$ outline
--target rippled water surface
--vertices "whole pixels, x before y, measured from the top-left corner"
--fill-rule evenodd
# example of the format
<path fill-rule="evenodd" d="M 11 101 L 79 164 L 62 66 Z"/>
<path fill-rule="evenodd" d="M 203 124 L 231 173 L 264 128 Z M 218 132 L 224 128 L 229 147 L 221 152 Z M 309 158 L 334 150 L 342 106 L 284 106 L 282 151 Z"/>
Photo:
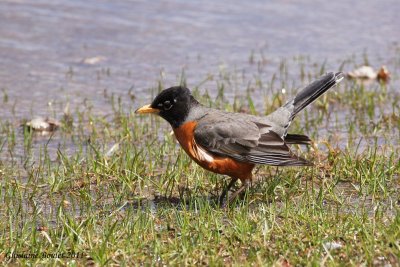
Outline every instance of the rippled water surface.
<path fill-rule="evenodd" d="M 370 64 L 376 67 L 387 64 L 395 74 L 399 64 L 395 56 L 399 48 L 398 39 L 400 35 L 400 5 L 395 1 L 367 1 L 349 6 L 348 2 L 341 0 L 332 2 L 318 1 L 307 3 L 300 1 L 254 1 L 250 2 L 236 1 L 131 1 L 5 1 L 0 2 L 0 93 L 8 98 L 0 106 L 1 118 L 17 125 L 24 119 L 39 116 L 60 118 L 67 103 L 72 111 L 79 110 L 89 101 L 93 114 L 106 115 L 112 113 L 111 105 L 105 103 L 104 93 L 116 93 L 128 99 L 128 91 L 136 97 L 132 109 L 151 100 L 150 88 L 156 87 L 160 79 L 166 87 L 175 85 L 184 70 L 188 86 L 192 88 L 211 75 L 216 75 L 224 71 L 249 75 L 232 86 L 236 90 L 225 90 L 228 98 L 238 91 L 245 91 L 249 79 L 257 73 L 268 82 L 284 60 L 304 57 L 307 67 L 312 68 L 313 64 L 325 64 L 325 70 L 337 70 L 342 67 L 344 61 L 353 60 L 354 64 L 346 64 L 344 68 L 351 68 L 364 63 L 366 54 Z M 298 64 L 287 70 L 296 86 L 300 86 Z M 217 85 L 215 80 L 204 84 L 200 89 L 215 93 Z M 258 64 L 250 64 L 253 57 L 264 62 L 261 73 Z M 262 98 L 254 95 L 257 108 L 263 108 Z M 398 80 L 395 75 L 390 86 L 398 90 Z"/>
<path fill-rule="evenodd" d="M 0 2 L 0 87 L 7 92 L 13 104 L 14 116 L 18 118 L 34 115 L 49 115 L 48 101 L 57 101 L 79 105 L 85 97 L 90 99 L 99 113 L 107 113 L 102 107 L 102 99 L 99 95 L 106 89 L 111 92 L 122 93 L 132 88 L 141 103 L 149 99 L 148 88 L 155 86 L 161 71 L 165 76 L 165 85 L 173 85 L 184 67 L 189 87 L 204 79 L 208 73 L 217 73 L 221 65 L 231 68 L 248 69 L 250 74 L 254 71 L 248 63 L 251 51 L 261 51 L 271 67 L 271 71 L 276 70 L 281 59 L 302 55 L 310 56 L 315 62 L 326 62 L 328 70 L 336 70 L 344 60 L 354 55 L 360 59 L 365 52 L 376 65 L 389 64 L 400 35 L 400 5 L 395 1 L 378 1 L 370 0 L 351 5 L 346 1 L 341 0 L 328 3 L 324 1 L 314 1 L 307 3 L 300 1 L 254 1 L 250 2 L 236 1 L 135 1 L 6 1 Z M 92 65 L 83 63 L 84 58 L 99 57 L 100 61 Z M 0 110 L 3 117 L 11 117 L 11 108 L 2 106 Z M 214 84 L 208 86 L 211 91 Z"/>

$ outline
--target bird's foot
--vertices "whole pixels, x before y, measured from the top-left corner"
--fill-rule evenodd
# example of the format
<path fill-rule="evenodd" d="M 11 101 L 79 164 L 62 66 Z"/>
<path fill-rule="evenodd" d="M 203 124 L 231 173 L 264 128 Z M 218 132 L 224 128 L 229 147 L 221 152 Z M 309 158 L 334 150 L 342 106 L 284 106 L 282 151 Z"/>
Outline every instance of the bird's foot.
<path fill-rule="evenodd" d="M 251 181 L 249 180 L 245 180 L 240 188 L 234 192 L 231 196 L 230 195 L 227 202 L 225 198 L 226 193 L 224 189 L 224 191 L 219 200 L 220 206 L 221 208 L 225 208 L 239 196 L 242 192 L 246 191 L 250 188 L 251 184 Z"/>

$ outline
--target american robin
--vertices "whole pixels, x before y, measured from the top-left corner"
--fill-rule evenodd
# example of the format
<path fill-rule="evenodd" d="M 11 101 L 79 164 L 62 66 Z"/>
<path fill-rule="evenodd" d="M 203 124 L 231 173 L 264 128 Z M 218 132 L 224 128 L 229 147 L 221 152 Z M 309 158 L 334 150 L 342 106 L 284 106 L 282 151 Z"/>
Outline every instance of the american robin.
<path fill-rule="evenodd" d="M 229 197 L 229 201 L 233 200 L 238 194 L 247 189 L 251 185 L 252 177 L 252 171 L 256 164 L 262 164 L 276 166 L 308 166 L 312 163 L 294 154 L 287 145 L 296 144 L 310 144 L 311 140 L 306 135 L 288 134 L 288 129 L 295 115 L 325 92 L 343 79 L 344 75 L 340 71 L 338 73 L 327 73 L 304 88 L 292 99 L 272 113 L 266 116 L 256 116 L 247 114 L 227 112 L 203 106 L 192 96 L 190 90 L 182 86 L 171 87 L 160 92 L 151 103 L 136 110 L 138 114 L 151 113 L 157 114 L 169 122 L 173 129 L 176 138 L 186 153 L 198 164 L 205 169 L 220 174 L 227 175 L 232 178 L 229 184 L 223 191 L 220 197 L 220 201 L 223 205 L 226 194 L 239 178 L 243 185 Z"/>

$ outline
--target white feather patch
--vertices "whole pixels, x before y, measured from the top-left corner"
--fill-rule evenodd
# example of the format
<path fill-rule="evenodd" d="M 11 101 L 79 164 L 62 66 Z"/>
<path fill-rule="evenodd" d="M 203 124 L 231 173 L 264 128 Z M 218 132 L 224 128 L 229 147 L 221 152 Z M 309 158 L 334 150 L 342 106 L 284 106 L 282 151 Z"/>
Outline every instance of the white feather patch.
<path fill-rule="evenodd" d="M 213 162 L 214 158 L 213 156 L 209 154 L 206 150 L 204 150 L 201 146 L 197 145 L 196 141 L 193 138 L 192 148 L 195 154 L 196 158 L 197 158 L 201 161 Z"/>
<path fill-rule="evenodd" d="M 202 148 L 200 146 L 196 146 L 197 148 L 197 153 L 199 157 L 200 160 L 204 160 L 208 162 L 212 162 L 214 160 L 213 156 L 212 156 L 208 153 Z"/>

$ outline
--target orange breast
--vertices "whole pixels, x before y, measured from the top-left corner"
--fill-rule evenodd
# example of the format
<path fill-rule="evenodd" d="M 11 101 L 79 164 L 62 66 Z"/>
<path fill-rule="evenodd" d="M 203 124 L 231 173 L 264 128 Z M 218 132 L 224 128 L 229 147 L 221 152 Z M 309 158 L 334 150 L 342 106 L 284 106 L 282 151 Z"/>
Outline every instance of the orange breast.
<path fill-rule="evenodd" d="M 194 131 L 197 124 L 195 121 L 191 121 L 184 124 L 179 127 L 174 129 L 174 133 L 177 139 L 182 147 L 189 156 L 199 165 L 207 170 L 220 174 L 227 175 L 233 178 L 237 178 L 243 181 L 245 180 L 252 179 L 252 171 L 255 165 L 250 163 L 240 162 L 228 157 L 222 157 L 214 155 L 209 152 L 204 148 L 196 144 L 194 137 Z"/>

